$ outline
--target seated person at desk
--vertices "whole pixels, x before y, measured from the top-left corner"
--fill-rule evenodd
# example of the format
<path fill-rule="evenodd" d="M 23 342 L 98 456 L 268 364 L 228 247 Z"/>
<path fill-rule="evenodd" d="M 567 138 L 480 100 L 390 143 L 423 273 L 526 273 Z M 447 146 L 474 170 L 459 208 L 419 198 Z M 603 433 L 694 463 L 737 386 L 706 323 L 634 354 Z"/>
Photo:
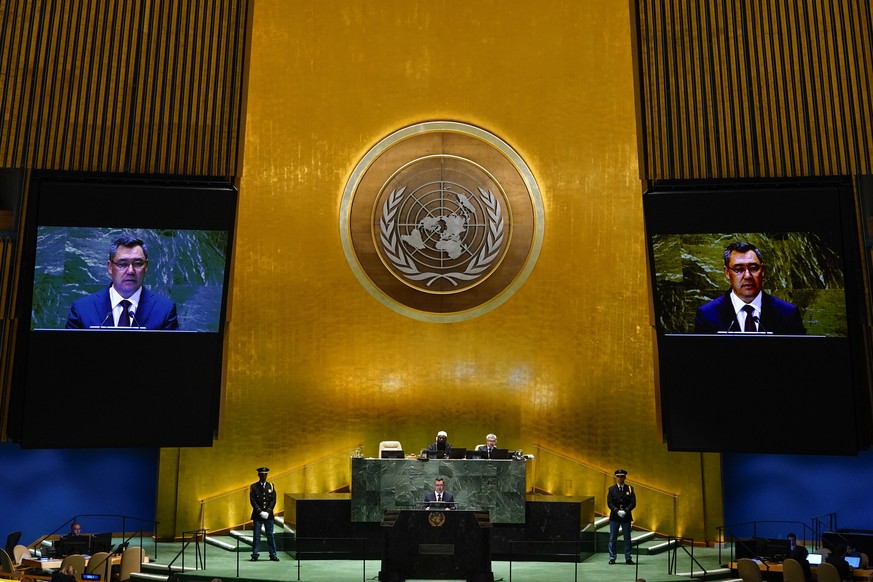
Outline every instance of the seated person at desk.
<path fill-rule="evenodd" d="M 452 445 L 447 442 L 447 432 L 440 430 L 436 436 L 436 441 L 432 443 L 422 450 L 422 455 L 426 455 L 430 457 L 436 456 L 437 457 L 447 457 Z"/>
<path fill-rule="evenodd" d="M 69 533 L 63 537 L 73 537 L 82 535 L 81 531 L 82 529 L 80 523 L 74 521 L 71 525 Z"/>
<path fill-rule="evenodd" d="M 837 570 L 842 581 L 847 582 L 851 582 L 853 578 L 852 569 L 846 561 L 846 546 L 842 545 L 836 545 L 825 560 L 825 562 L 833 565 Z"/>
<path fill-rule="evenodd" d="M 810 566 L 807 558 L 808 554 L 808 550 L 802 545 L 798 545 L 797 542 L 796 534 L 792 533 L 787 534 L 788 548 L 783 559 L 794 559 L 799 563 L 804 573 L 805 580 L 809 581 L 812 580 L 812 575 Z"/>
<path fill-rule="evenodd" d="M 497 437 L 494 433 L 489 433 L 485 438 L 487 444 L 477 446 L 475 450 L 482 453 L 486 453 L 480 458 L 490 459 L 493 450 L 497 448 Z"/>
<path fill-rule="evenodd" d="M 440 503 L 445 503 L 448 510 L 454 507 L 454 498 L 452 493 L 448 491 L 445 491 L 445 483 L 443 478 L 436 478 L 434 481 L 434 490 L 426 493 L 423 500 L 427 503 L 433 502 Z"/>

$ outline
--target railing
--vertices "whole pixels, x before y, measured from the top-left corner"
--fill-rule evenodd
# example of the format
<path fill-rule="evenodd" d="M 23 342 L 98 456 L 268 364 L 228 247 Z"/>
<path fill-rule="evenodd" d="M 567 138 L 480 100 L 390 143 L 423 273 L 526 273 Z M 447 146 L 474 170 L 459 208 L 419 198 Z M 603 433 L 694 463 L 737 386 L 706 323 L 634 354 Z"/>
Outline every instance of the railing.
<path fill-rule="evenodd" d="M 274 513 L 281 514 L 284 510 L 284 493 L 324 493 L 338 490 L 349 485 L 351 481 L 349 457 L 363 449 L 360 444 L 356 448 L 345 449 L 299 467 L 269 476 L 269 481 L 274 483 L 279 493 Z M 249 484 L 239 488 L 200 500 L 199 528 L 208 532 L 224 530 L 234 526 L 247 527 L 251 522 L 251 506 L 249 502 Z"/>
<path fill-rule="evenodd" d="M 608 515 L 606 496 L 609 488 L 614 482 L 613 473 L 592 466 L 537 444 L 536 448 L 535 460 L 528 476 L 528 489 L 560 496 L 595 496 L 595 510 L 599 509 L 601 514 Z M 634 524 L 649 530 L 671 536 L 676 536 L 678 495 L 641 483 L 634 481 L 630 483 L 635 489 L 638 505 L 646 507 L 645 511 L 635 516 Z"/>
<path fill-rule="evenodd" d="M 730 540 L 730 563 L 736 560 L 734 554 L 737 544 L 744 549 L 744 554 L 750 555 L 760 559 L 765 558 L 759 555 L 757 544 L 748 542 L 759 538 L 785 539 L 789 530 L 794 532 L 797 537 L 798 543 L 802 545 L 811 545 L 813 550 L 821 546 L 821 525 L 816 523 L 819 518 L 811 518 L 812 526 L 796 521 L 772 520 L 762 520 L 718 527 L 719 542 L 718 547 L 718 560 L 722 560 L 722 548 L 729 536 Z M 835 521 L 835 514 L 828 514 L 834 516 Z"/>
<path fill-rule="evenodd" d="M 193 541 L 195 545 L 195 563 L 194 570 L 206 569 L 206 546 L 205 541 L 206 531 L 201 529 L 182 532 L 181 547 L 176 556 L 167 564 L 168 574 L 170 577 L 173 573 L 172 568 L 175 562 L 181 557 L 181 569 L 185 571 L 185 551 Z"/>
<path fill-rule="evenodd" d="M 702 579 L 706 580 L 708 573 L 706 569 L 694 556 L 695 539 L 669 536 L 668 541 L 670 554 L 668 561 L 668 575 L 674 575 L 678 573 L 677 564 L 679 550 L 683 551 L 689 558 L 690 562 L 690 572 L 689 577 L 693 580 L 700 577 L 699 572 L 703 572 Z M 695 571 L 695 565 L 699 570 Z"/>
<path fill-rule="evenodd" d="M 814 533 L 814 539 L 817 547 L 821 546 L 823 531 L 835 531 L 838 529 L 837 522 L 837 515 L 835 512 L 817 516 L 811 518 L 812 525 L 812 529 Z M 825 523 L 827 524 L 825 528 Z"/>

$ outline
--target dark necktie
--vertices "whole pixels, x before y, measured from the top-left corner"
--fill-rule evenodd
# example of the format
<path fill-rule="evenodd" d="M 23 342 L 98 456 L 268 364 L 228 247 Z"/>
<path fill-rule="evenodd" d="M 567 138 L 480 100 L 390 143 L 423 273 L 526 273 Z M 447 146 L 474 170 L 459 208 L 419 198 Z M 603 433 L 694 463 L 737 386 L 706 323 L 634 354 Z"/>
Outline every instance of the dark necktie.
<path fill-rule="evenodd" d="M 438 493 L 437 496 L 437 501 L 441 501 L 441 497 L 442 497 L 441 493 Z"/>
<path fill-rule="evenodd" d="M 753 316 L 754 311 L 754 307 L 750 305 L 746 305 L 742 308 L 746 313 L 746 317 L 744 327 L 744 332 L 756 332 L 757 330 Z"/>
<path fill-rule="evenodd" d="M 130 327 L 131 323 L 129 312 L 129 307 L 132 305 L 131 302 L 125 299 L 121 301 L 122 311 L 118 321 L 118 327 Z"/>

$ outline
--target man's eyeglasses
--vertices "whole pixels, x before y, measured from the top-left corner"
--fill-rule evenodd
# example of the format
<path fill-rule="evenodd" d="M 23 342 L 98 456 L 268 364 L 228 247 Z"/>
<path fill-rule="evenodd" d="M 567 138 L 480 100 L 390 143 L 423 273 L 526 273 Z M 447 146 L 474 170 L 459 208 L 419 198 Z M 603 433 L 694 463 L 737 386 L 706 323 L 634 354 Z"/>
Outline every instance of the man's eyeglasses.
<path fill-rule="evenodd" d="M 127 269 L 132 266 L 136 270 L 140 270 L 144 268 L 147 264 L 148 260 L 139 259 L 129 260 L 123 259 L 118 261 L 109 261 L 117 268 L 123 271 Z"/>
<path fill-rule="evenodd" d="M 763 266 L 756 263 L 754 263 L 747 266 L 728 267 L 729 270 L 733 271 L 736 275 L 741 276 L 747 270 L 751 275 L 755 275 L 761 271 Z"/>

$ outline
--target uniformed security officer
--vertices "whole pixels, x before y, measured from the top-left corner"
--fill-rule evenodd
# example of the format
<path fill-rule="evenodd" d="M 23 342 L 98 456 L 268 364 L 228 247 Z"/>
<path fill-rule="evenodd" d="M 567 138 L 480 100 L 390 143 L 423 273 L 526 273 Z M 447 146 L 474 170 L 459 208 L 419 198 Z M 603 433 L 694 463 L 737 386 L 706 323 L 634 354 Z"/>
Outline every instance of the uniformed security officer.
<path fill-rule="evenodd" d="M 259 550 L 261 535 L 261 526 L 264 526 L 268 544 L 270 561 L 279 561 L 274 535 L 274 516 L 273 512 L 277 498 L 274 485 L 266 480 L 269 471 L 268 467 L 259 467 L 257 471 L 259 480 L 250 486 L 250 503 L 253 507 L 251 516 L 254 531 L 251 557 L 250 561 L 257 561 L 259 557 Z"/>
<path fill-rule="evenodd" d="M 634 488 L 624 482 L 628 471 L 617 469 L 614 474 L 616 484 L 611 486 L 608 491 L 607 502 L 610 512 L 609 520 L 610 532 L 608 545 L 609 559 L 609 564 L 616 564 L 616 540 L 619 528 L 622 529 L 624 542 L 625 560 L 627 564 L 634 564 L 631 553 L 631 535 L 632 511 L 636 505 L 636 500 Z"/>

